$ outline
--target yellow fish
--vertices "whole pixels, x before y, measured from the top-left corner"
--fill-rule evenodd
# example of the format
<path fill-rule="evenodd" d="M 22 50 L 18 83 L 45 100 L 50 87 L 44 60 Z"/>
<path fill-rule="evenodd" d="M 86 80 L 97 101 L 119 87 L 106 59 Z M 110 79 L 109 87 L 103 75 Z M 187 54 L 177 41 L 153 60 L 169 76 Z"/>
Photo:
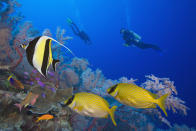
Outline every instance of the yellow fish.
<path fill-rule="evenodd" d="M 162 109 L 166 116 L 167 116 L 167 113 L 165 109 L 165 100 L 169 94 L 166 94 L 162 96 L 159 98 L 157 98 L 157 95 L 152 93 L 149 91 L 143 88 L 133 84 L 124 83 L 120 83 L 113 86 L 108 89 L 107 90 L 108 94 L 109 94 L 119 101 L 121 103 L 132 107 L 139 108 L 156 108 L 156 104 Z"/>
<path fill-rule="evenodd" d="M 13 74 L 9 76 L 8 79 L 8 80 L 11 84 L 13 86 L 18 89 L 24 89 L 24 87 L 22 83 L 18 80 L 17 81 L 14 77 L 13 79 Z"/>
<path fill-rule="evenodd" d="M 20 46 L 26 50 L 27 59 L 30 65 L 37 69 L 44 77 L 46 77 L 49 66 L 52 64 L 54 71 L 56 70 L 56 63 L 60 61 L 58 60 L 53 59 L 52 55 L 51 42 L 53 41 L 59 44 L 64 47 L 73 54 L 69 48 L 68 48 L 62 44 L 50 37 L 46 36 L 40 36 L 38 37 L 37 37 L 31 41 L 30 42 L 28 45 L 21 44 Z"/>
<path fill-rule="evenodd" d="M 101 118 L 107 118 L 109 113 L 111 117 L 113 123 L 116 127 L 116 123 L 114 117 L 114 113 L 117 107 L 118 106 L 114 106 L 110 109 L 109 110 L 109 105 L 107 101 L 101 97 L 97 95 L 89 93 L 83 92 L 79 93 L 77 93 L 69 98 L 65 101 L 64 100 L 64 104 L 71 108 L 73 110 L 81 115 L 92 117 Z"/>
<path fill-rule="evenodd" d="M 46 115 L 43 115 L 39 117 L 37 117 L 39 118 L 35 121 L 38 122 L 41 120 L 49 120 L 54 118 L 54 116 L 49 114 L 44 114 Z"/>

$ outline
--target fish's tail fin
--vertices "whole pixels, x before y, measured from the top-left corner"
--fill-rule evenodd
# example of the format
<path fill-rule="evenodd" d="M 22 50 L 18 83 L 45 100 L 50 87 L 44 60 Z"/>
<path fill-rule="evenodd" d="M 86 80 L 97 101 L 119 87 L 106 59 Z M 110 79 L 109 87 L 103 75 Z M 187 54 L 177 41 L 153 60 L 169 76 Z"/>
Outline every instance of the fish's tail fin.
<path fill-rule="evenodd" d="M 116 124 L 114 115 L 116 110 L 117 106 L 113 106 L 110 110 L 109 114 L 110 114 L 112 121 L 115 126 L 117 126 L 117 124 Z"/>
<path fill-rule="evenodd" d="M 36 123 L 40 121 L 40 120 L 39 116 L 35 122 L 36 122 Z"/>
<path fill-rule="evenodd" d="M 15 106 L 19 108 L 19 109 L 21 113 L 22 107 L 22 105 L 20 104 L 14 104 Z"/>
<path fill-rule="evenodd" d="M 60 63 L 60 60 L 53 59 L 52 64 L 54 72 L 55 70 L 56 72 L 56 65 L 59 61 Z"/>
<path fill-rule="evenodd" d="M 167 113 L 165 107 L 165 101 L 169 94 L 165 94 L 162 96 L 158 99 L 157 98 L 157 103 L 158 105 L 162 110 L 167 117 Z"/>
<path fill-rule="evenodd" d="M 13 76 L 13 74 L 11 74 L 8 78 L 8 82 Z"/>
<path fill-rule="evenodd" d="M 49 39 L 50 39 L 57 43 L 65 48 L 74 56 L 76 55 L 67 47 L 61 43 L 54 39 L 48 36 L 44 36 L 47 37 Z"/>

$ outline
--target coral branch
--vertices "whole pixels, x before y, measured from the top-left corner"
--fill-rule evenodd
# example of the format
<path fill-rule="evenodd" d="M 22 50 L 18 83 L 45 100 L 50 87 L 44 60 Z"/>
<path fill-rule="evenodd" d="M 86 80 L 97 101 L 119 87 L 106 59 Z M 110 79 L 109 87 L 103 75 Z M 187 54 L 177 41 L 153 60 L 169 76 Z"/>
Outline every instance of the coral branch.
<path fill-rule="evenodd" d="M 14 65 L 12 65 L 11 69 L 12 71 L 22 62 L 23 56 L 21 52 L 17 46 L 15 44 L 15 49 L 19 56 L 19 58 Z"/>

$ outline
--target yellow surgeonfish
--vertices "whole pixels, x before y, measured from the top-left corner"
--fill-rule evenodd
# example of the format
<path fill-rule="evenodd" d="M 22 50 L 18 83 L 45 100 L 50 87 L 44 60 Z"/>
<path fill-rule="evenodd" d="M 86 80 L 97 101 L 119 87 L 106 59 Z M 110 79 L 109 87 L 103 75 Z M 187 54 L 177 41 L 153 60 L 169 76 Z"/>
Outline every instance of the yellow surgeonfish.
<path fill-rule="evenodd" d="M 149 91 L 143 88 L 133 84 L 123 83 L 119 83 L 107 89 L 108 94 L 109 94 L 119 101 L 121 103 L 132 107 L 139 108 L 156 108 L 156 104 L 162 109 L 166 116 L 167 116 L 167 113 L 165 109 L 165 100 L 169 94 L 166 94 L 162 96 L 159 98 L 157 98 L 157 95 L 152 93 Z"/>
<path fill-rule="evenodd" d="M 111 117 L 113 123 L 116 127 L 116 123 L 114 117 L 114 113 L 117 107 L 118 106 L 114 106 L 110 109 L 109 110 L 109 105 L 107 101 L 101 97 L 97 95 L 91 93 L 81 92 L 82 93 L 77 93 L 69 98 L 65 101 L 64 102 L 65 105 L 69 107 L 73 110 L 81 115 L 92 117 L 101 118 L 107 118 L 109 113 Z"/>

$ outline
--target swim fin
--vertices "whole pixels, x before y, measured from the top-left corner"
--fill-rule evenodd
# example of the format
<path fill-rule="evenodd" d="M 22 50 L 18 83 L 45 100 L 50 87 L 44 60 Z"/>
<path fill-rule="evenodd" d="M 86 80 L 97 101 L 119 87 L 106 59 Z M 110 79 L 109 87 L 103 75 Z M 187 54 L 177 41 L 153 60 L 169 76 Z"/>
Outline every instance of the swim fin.
<path fill-rule="evenodd" d="M 69 18 L 67 18 L 67 22 L 68 24 L 72 24 L 72 20 Z"/>

